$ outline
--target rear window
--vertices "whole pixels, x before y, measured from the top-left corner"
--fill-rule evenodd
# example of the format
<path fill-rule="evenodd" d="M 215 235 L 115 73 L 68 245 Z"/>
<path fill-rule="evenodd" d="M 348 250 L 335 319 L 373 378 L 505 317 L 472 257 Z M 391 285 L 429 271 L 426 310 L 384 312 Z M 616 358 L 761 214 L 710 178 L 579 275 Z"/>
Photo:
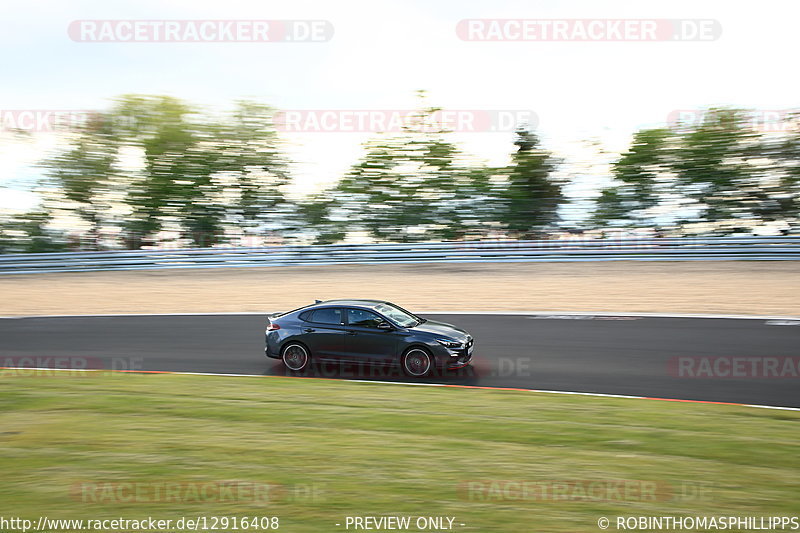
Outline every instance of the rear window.
<path fill-rule="evenodd" d="M 327 324 L 342 324 L 342 309 L 338 308 L 324 308 L 322 309 L 318 309 L 311 312 L 310 320 L 311 322 Z"/>

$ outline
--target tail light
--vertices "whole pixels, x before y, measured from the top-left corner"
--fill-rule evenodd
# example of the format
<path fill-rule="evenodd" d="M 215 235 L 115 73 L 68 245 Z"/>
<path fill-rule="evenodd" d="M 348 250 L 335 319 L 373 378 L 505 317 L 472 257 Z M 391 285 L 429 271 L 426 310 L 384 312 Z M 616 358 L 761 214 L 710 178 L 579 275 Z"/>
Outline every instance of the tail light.
<path fill-rule="evenodd" d="M 267 328 L 267 331 L 275 331 L 280 329 L 280 327 L 278 324 L 274 323 L 270 323 Z"/>

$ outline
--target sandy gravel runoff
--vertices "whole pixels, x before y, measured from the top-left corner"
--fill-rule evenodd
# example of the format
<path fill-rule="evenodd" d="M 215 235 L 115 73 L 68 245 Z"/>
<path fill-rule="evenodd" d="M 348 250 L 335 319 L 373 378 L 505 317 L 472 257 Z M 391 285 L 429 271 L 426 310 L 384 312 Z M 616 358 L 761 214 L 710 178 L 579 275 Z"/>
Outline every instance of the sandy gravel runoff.
<path fill-rule="evenodd" d="M 191 269 L 0 276 L 0 316 L 63 314 L 283 311 L 311 303 L 315 300 L 347 297 L 387 299 L 415 311 L 445 310 L 634 312 L 755 314 L 762 315 L 800 316 L 800 262 L 619 262 L 367 265 Z"/>

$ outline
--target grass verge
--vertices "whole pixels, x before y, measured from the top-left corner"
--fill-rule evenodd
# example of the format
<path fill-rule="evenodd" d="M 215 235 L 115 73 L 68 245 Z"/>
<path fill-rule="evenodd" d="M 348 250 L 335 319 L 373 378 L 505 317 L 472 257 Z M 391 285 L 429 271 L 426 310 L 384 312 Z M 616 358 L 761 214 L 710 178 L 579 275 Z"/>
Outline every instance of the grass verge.
<path fill-rule="evenodd" d="M 0 515 L 37 519 L 40 515 L 63 519 L 146 518 L 173 519 L 203 516 L 279 516 L 282 530 L 294 532 L 343 531 L 347 515 L 455 516 L 454 529 L 468 531 L 596 531 L 600 516 L 655 515 L 696 516 L 712 515 L 775 516 L 796 514 L 800 481 L 797 448 L 800 413 L 732 406 L 561 396 L 524 392 L 403 386 L 302 379 L 115 374 L 30 376 L 0 370 L 0 457 L 3 482 L 0 486 Z M 235 479 L 257 489 L 220 496 L 207 485 Z M 527 481 L 528 494 L 516 491 Z"/>

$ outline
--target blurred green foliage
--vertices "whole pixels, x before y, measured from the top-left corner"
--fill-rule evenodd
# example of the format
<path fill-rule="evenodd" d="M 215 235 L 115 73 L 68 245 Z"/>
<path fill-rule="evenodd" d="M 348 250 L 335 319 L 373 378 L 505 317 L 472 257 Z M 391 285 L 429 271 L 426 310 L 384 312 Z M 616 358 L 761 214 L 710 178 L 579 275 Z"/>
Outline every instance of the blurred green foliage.
<path fill-rule="evenodd" d="M 91 245 L 98 248 L 100 231 L 115 226 L 129 248 L 156 243 L 158 232 L 173 229 L 196 246 L 209 246 L 223 242 L 227 227 L 241 233 L 260 232 L 289 208 L 281 187 L 288 183 L 287 162 L 279 151 L 270 107 L 250 102 L 237 102 L 234 111 L 222 116 L 210 116 L 171 96 L 133 96 L 120 97 L 110 111 L 98 114 L 79 129 L 69 149 L 42 163 L 46 169 L 51 190 L 49 210 L 67 211 L 88 224 Z"/>
<path fill-rule="evenodd" d="M 670 129 L 648 129 L 637 132 L 628 150 L 613 165 L 614 185 L 602 191 L 594 220 L 596 224 L 619 222 L 635 225 L 657 225 L 665 219 L 664 213 L 683 209 L 693 221 L 768 221 L 785 220 L 796 224 L 800 211 L 800 132 L 796 127 L 796 117 L 788 117 L 786 131 L 763 131 L 753 127 L 751 113 L 737 109 L 709 109 L 697 124 L 683 125 Z"/>
<path fill-rule="evenodd" d="M 64 236 L 47 227 L 51 218 L 48 213 L 40 210 L 28 212 L 14 217 L 5 217 L 0 220 L 0 253 L 38 253 L 66 251 L 66 246 Z"/>
<path fill-rule="evenodd" d="M 800 208 L 800 136 L 794 116 L 782 117 L 783 130 L 767 131 L 754 127 L 749 112 L 737 109 L 709 109 L 694 123 L 637 131 L 628 149 L 611 164 L 612 183 L 597 196 L 593 216 L 574 224 L 560 217 L 572 204 L 564 191 L 574 177 L 563 171 L 562 161 L 542 147 L 538 135 L 521 125 L 509 147 L 509 164 L 499 167 L 482 164 L 458 148 L 446 126 L 435 121 L 440 109 L 422 106 L 398 134 L 378 134 L 364 146 L 364 154 L 332 187 L 299 199 L 286 194 L 292 178 L 271 108 L 254 102 L 238 101 L 231 112 L 217 114 L 169 96 L 125 95 L 69 133 L 67 146 L 41 163 L 47 176 L 40 185 L 44 201 L 39 212 L 0 222 L 1 251 L 46 251 L 79 246 L 85 249 L 154 246 L 170 243 L 203 247 L 229 243 L 294 242 L 334 243 L 358 233 L 381 243 L 490 238 L 544 238 L 571 225 L 580 229 L 624 227 L 679 228 L 685 222 L 734 223 L 714 226 L 714 231 L 729 231 L 737 224 L 785 221 L 788 227 L 797 226 Z M 73 242 L 47 228 L 53 219 L 74 220 Z"/>

